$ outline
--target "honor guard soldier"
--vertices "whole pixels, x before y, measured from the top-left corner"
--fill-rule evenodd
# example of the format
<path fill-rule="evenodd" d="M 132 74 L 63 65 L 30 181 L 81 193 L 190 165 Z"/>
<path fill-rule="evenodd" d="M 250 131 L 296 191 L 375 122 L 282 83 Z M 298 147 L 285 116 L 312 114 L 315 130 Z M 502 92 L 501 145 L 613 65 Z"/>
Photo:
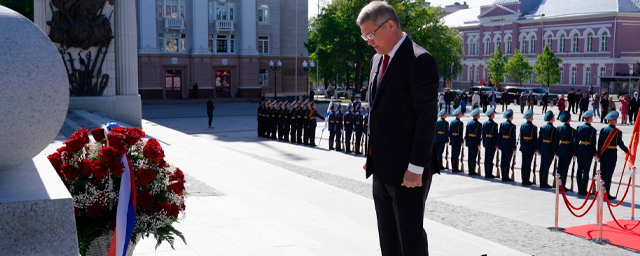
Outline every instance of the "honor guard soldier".
<path fill-rule="evenodd" d="M 308 128 L 305 132 L 305 145 L 316 146 L 315 141 L 315 133 L 317 125 L 317 118 L 319 118 L 323 120 L 326 120 L 323 116 L 318 113 L 315 107 L 315 103 L 311 102 L 313 103 L 310 103 L 310 109 L 308 117 L 307 115 L 308 121 Z"/>
<path fill-rule="evenodd" d="M 555 119 L 554 115 L 552 111 L 547 111 L 543 119 L 548 123 L 540 128 L 538 139 L 538 151 L 537 153 L 541 158 L 539 171 L 540 175 L 540 188 L 551 188 L 548 182 L 549 172 L 552 163 L 554 158 L 557 153 L 559 140 L 557 130 L 553 125 Z"/>
<path fill-rule="evenodd" d="M 363 125 L 364 123 L 363 131 L 364 139 L 363 137 L 364 143 L 364 152 L 362 152 L 366 155 L 368 152 L 368 137 L 369 119 L 369 109 L 368 105 L 365 109 L 364 117 L 363 118 L 364 120 Z"/>
<path fill-rule="evenodd" d="M 571 119 L 571 115 L 568 111 L 564 111 L 559 114 L 559 120 L 565 124 L 560 126 L 557 129 L 559 141 L 558 149 L 557 153 L 558 159 L 558 168 L 557 172 L 561 177 L 561 182 L 564 190 L 567 191 L 566 182 L 568 173 L 572 158 L 575 158 L 575 152 L 574 154 L 575 144 L 575 129 L 570 126 Z"/>
<path fill-rule="evenodd" d="M 464 140 L 467 147 L 468 153 L 468 166 L 470 176 L 479 175 L 476 171 L 477 158 L 479 153 L 479 148 L 481 144 L 482 132 L 482 124 L 477 120 L 480 116 L 480 109 L 476 108 L 470 113 L 473 118 L 471 121 L 469 121 L 466 127 L 465 139 Z"/>
<path fill-rule="evenodd" d="M 290 127 L 291 143 L 296 143 L 296 140 L 297 136 L 296 136 L 298 120 L 297 122 L 297 114 L 299 102 L 298 101 L 294 101 L 292 105 L 292 108 L 290 112 L 290 120 L 291 124 Z"/>
<path fill-rule="evenodd" d="M 272 117 L 271 119 L 272 106 L 272 102 L 270 101 L 268 101 L 265 106 L 265 127 L 264 125 L 265 131 L 265 138 L 270 138 L 271 136 L 271 123 Z"/>
<path fill-rule="evenodd" d="M 345 144 L 346 153 L 351 153 L 351 140 L 354 127 L 353 128 L 354 122 L 353 107 L 354 106 L 350 103 L 347 108 L 347 112 L 344 114 L 344 118 Z"/>
<path fill-rule="evenodd" d="M 596 141 L 596 137 L 597 131 L 591 124 L 593 120 L 593 110 L 588 110 L 580 117 L 585 120 L 585 124 L 578 127 L 576 133 L 576 147 L 575 154 L 576 152 L 578 166 L 577 177 L 578 195 L 587 195 L 588 187 L 590 179 L 590 167 L 594 156 L 597 156 Z"/>
<path fill-rule="evenodd" d="M 441 170 L 444 170 L 445 168 L 443 165 L 444 161 L 443 160 L 443 154 L 448 143 L 449 143 L 450 137 L 449 123 L 446 120 L 447 115 L 446 113 L 446 109 L 443 108 L 438 114 L 439 118 L 436 123 L 436 134 L 434 142 L 436 147 L 436 151 L 438 158 Z"/>
<path fill-rule="evenodd" d="M 500 164 L 502 181 L 513 181 L 508 177 L 511 160 L 513 154 L 516 150 L 516 135 L 515 126 L 512 122 L 513 118 L 513 111 L 508 108 L 502 116 L 508 120 L 502 123 L 501 123 L 499 131 L 500 136 L 499 149 L 502 155 L 502 161 Z"/>
<path fill-rule="evenodd" d="M 464 136 L 464 123 L 460 120 L 461 114 L 461 109 L 460 107 L 456 109 L 451 113 L 457 118 L 450 122 L 450 130 L 451 134 L 450 138 L 450 142 L 452 149 L 451 162 L 452 160 L 452 172 L 463 172 L 459 168 L 459 157 L 464 141 L 463 134 Z"/>
<path fill-rule="evenodd" d="M 628 149 L 624 144 L 622 137 L 622 133 L 616 126 L 619 114 L 616 110 L 608 113 L 605 117 L 609 124 L 610 125 L 600 130 L 598 142 L 599 157 L 601 168 L 601 174 L 605 184 L 609 199 L 616 199 L 610 193 L 611 182 L 613 173 L 614 172 L 617 160 L 617 148 L 619 147 L 626 153 L 628 153 Z"/>
<path fill-rule="evenodd" d="M 364 109 L 360 106 L 356 111 L 354 115 L 354 123 L 355 141 L 354 150 L 356 155 L 358 155 L 362 154 L 361 147 L 362 149 L 362 136 L 364 129 L 364 115 L 362 114 L 363 110 Z M 356 99 L 360 98 L 358 97 L 360 96 L 356 95 Z"/>
<path fill-rule="evenodd" d="M 310 137 L 310 126 L 312 121 L 310 117 L 311 111 L 311 103 L 308 99 L 305 102 L 305 110 L 304 108 L 302 117 L 304 121 L 303 122 L 303 131 L 302 144 L 305 145 L 309 145 Z M 314 116 L 313 121 L 314 122 L 318 123 L 317 122 L 316 118 Z"/>
<path fill-rule="evenodd" d="M 335 121 L 336 115 L 336 107 L 337 106 L 332 103 L 330 107 L 331 110 L 327 115 L 329 126 L 328 128 L 330 133 L 329 138 L 329 150 L 334 150 L 334 142 L 336 135 L 336 119 Z"/>
<path fill-rule="evenodd" d="M 259 106 L 258 108 L 258 112 L 257 121 L 258 125 L 257 130 L 259 138 L 260 137 L 264 137 L 263 130 L 263 117 L 264 101 L 261 101 Z"/>
<path fill-rule="evenodd" d="M 272 103 L 271 120 L 271 139 L 277 139 L 277 115 L 278 111 L 277 106 L 277 101 L 274 100 Z"/>
<path fill-rule="evenodd" d="M 285 101 L 283 115 L 284 122 L 283 123 L 283 140 L 287 142 L 289 142 L 290 122 L 290 109 L 289 102 L 287 101 Z"/>
<path fill-rule="evenodd" d="M 353 104 L 353 111 L 356 112 L 362 112 L 361 107 L 361 103 L 360 98 L 361 98 L 360 94 L 356 94 L 355 96 L 355 100 Z"/>
<path fill-rule="evenodd" d="M 522 181 L 522 185 L 532 185 L 532 182 L 530 180 L 531 169 L 531 165 L 533 160 L 534 154 L 537 150 L 537 144 L 538 128 L 532 123 L 533 119 L 533 112 L 531 108 L 525 112 L 523 117 L 528 121 L 520 126 L 520 133 L 519 137 L 520 141 L 520 151 L 522 154 L 521 173 Z"/>
<path fill-rule="evenodd" d="M 484 114 L 490 119 L 484 123 L 482 127 L 482 137 L 483 145 L 485 149 L 485 162 L 484 166 L 485 170 L 485 178 L 496 178 L 493 174 L 493 161 L 497 147 L 498 149 L 499 142 L 499 133 L 498 124 L 493 120 L 495 115 L 495 108 L 491 107 Z"/>
<path fill-rule="evenodd" d="M 337 111 L 335 114 L 335 121 L 336 127 L 335 125 L 336 133 L 335 141 L 336 143 L 336 151 L 344 151 L 341 146 L 341 142 L 342 136 L 344 132 L 344 115 L 342 112 L 344 107 L 340 104 L 338 104 Z"/>
<path fill-rule="evenodd" d="M 296 143 L 298 144 L 302 144 L 302 140 L 303 132 L 306 121 L 304 117 L 305 107 L 306 107 L 305 103 L 301 101 L 301 102 L 298 107 L 298 111 L 296 111 L 296 130 L 297 128 L 296 135 Z"/>
<path fill-rule="evenodd" d="M 278 141 L 282 141 L 284 138 L 284 119 L 285 121 L 284 115 L 285 111 L 284 110 L 284 102 L 280 102 L 278 105 L 279 108 L 277 112 L 277 135 Z"/>

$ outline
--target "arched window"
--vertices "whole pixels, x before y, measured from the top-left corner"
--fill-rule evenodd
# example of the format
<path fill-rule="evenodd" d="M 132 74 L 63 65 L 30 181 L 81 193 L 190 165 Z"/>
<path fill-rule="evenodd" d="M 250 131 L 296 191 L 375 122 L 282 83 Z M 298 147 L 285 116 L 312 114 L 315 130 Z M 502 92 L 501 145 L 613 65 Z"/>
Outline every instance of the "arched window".
<path fill-rule="evenodd" d="M 529 53 L 536 53 L 535 47 L 536 37 L 534 34 L 529 40 L 530 45 L 529 46 Z"/>
<path fill-rule="evenodd" d="M 553 36 L 550 34 L 549 34 L 546 39 L 545 44 L 546 47 L 547 45 L 550 49 L 552 46 L 552 42 Z"/>
<path fill-rule="evenodd" d="M 578 34 L 574 34 L 572 37 L 572 47 L 571 52 L 578 52 L 578 45 L 579 39 Z"/>
<path fill-rule="evenodd" d="M 559 43 L 558 52 L 562 53 L 565 52 L 565 35 L 563 35 L 565 34 L 561 35 L 559 39 Z"/>
<path fill-rule="evenodd" d="M 559 69 L 560 76 L 559 83 L 559 84 L 563 84 L 564 82 L 564 67 L 560 66 Z"/>
<path fill-rule="evenodd" d="M 486 55 L 490 54 L 490 48 L 491 42 L 490 38 L 486 38 L 484 44 L 484 54 Z"/>
<path fill-rule="evenodd" d="M 501 38 L 499 37 L 498 36 L 495 40 L 495 44 L 494 48 L 495 50 L 493 51 L 497 51 L 498 47 L 502 48 L 501 45 Z M 501 50 L 502 52 L 502 49 Z"/>
<path fill-rule="evenodd" d="M 505 49 L 506 47 L 506 54 L 511 54 L 512 48 L 512 37 L 508 36 L 510 37 L 507 37 L 506 42 Z"/>
<path fill-rule="evenodd" d="M 476 38 L 474 42 L 474 53 L 475 55 L 479 55 L 479 49 L 480 45 L 479 38 Z"/>
<path fill-rule="evenodd" d="M 520 39 L 520 52 L 523 53 L 527 53 L 527 50 L 528 44 L 526 36 L 521 36 Z"/>
<path fill-rule="evenodd" d="M 600 49 L 601 52 L 605 52 L 608 51 L 608 34 L 606 31 L 602 33 L 600 43 L 601 46 Z"/>
<path fill-rule="evenodd" d="M 591 85 L 591 67 L 586 67 L 585 70 L 585 74 L 584 85 Z"/>
<path fill-rule="evenodd" d="M 592 52 L 593 37 L 593 33 L 591 32 L 590 31 L 587 35 L 586 40 L 586 52 Z"/>
<path fill-rule="evenodd" d="M 469 39 L 467 42 L 468 49 L 467 51 L 467 55 L 473 55 L 473 39 Z"/>

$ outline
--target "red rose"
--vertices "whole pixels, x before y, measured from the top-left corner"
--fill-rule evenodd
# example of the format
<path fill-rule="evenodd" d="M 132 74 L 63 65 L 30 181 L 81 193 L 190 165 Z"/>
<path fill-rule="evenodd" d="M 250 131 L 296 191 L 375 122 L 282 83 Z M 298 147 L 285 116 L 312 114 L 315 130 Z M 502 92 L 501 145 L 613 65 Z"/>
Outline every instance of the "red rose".
<path fill-rule="evenodd" d="M 120 157 L 117 155 L 117 151 L 112 147 L 103 146 L 99 153 L 100 159 L 101 157 L 102 162 L 106 163 L 110 162 L 113 158 L 118 157 Z"/>
<path fill-rule="evenodd" d="M 148 158 L 155 160 L 162 160 L 164 157 L 164 153 L 159 143 L 154 139 L 149 139 L 143 149 L 143 155 Z"/>
<path fill-rule="evenodd" d="M 128 151 L 128 147 L 124 144 L 121 143 L 121 144 L 112 147 L 116 150 L 117 157 L 118 156 L 123 156 Z"/>
<path fill-rule="evenodd" d="M 91 166 L 92 174 L 95 178 L 100 179 L 102 179 L 106 177 L 107 173 L 107 168 L 105 164 L 100 160 L 96 160 L 92 162 Z"/>
<path fill-rule="evenodd" d="M 67 150 L 66 146 L 63 146 L 59 148 L 56 150 L 58 153 L 61 153 Z"/>
<path fill-rule="evenodd" d="M 63 163 L 61 159 L 61 156 L 59 152 L 54 152 L 54 153 L 48 156 L 47 157 L 50 162 L 54 168 L 55 170 L 59 170 Z"/>
<path fill-rule="evenodd" d="M 82 176 L 83 177 L 87 177 L 91 174 L 92 170 L 91 161 L 86 159 L 83 160 L 78 162 L 78 167 Z"/>
<path fill-rule="evenodd" d="M 173 192 L 177 194 L 181 194 L 184 190 L 185 189 L 184 184 L 183 182 L 179 181 L 171 181 L 167 187 L 168 190 Z"/>
<path fill-rule="evenodd" d="M 136 177 L 138 185 L 143 186 L 144 186 L 152 182 L 156 177 L 156 173 L 152 170 L 144 168 L 143 168 L 136 170 Z"/>
<path fill-rule="evenodd" d="M 108 165 L 113 175 L 120 177 L 124 171 L 124 165 L 122 162 L 118 161 L 111 161 Z"/>
<path fill-rule="evenodd" d="M 87 215 L 90 217 L 96 218 L 99 217 L 101 212 L 107 210 L 107 208 L 101 204 L 99 203 L 94 203 L 94 204 L 88 207 L 87 210 Z"/>
<path fill-rule="evenodd" d="M 70 152 L 75 152 L 83 148 L 84 144 L 88 143 L 89 142 L 88 135 L 88 130 L 86 129 L 82 129 L 75 132 L 66 140 L 64 144 L 66 145 L 66 150 Z"/>
<path fill-rule="evenodd" d="M 74 215 L 77 216 L 78 216 L 80 212 L 80 208 L 74 206 Z"/>
<path fill-rule="evenodd" d="M 77 168 L 75 166 L 64 163 L 61 167 L 61 172 L 65 177 L 68 180 L 72 181 L 78 178 L 79 174 L 79 172 Z"/>
<path fill-rule="evenodd" d="M 115 147 L 119 146 L 125 138 L 125 135 L 121 133 L 115 132 L 112 129 L 107 135 L 107 139 L 110 146 Z"/>
<path fill-rule="evenodd" d="M 112 131 L 118 133 L 125 134 L 125 133 L 127 129 L 127 128 L 119 126 L 115 126 L 110 129 L 110 131 Z"/>
<path fill-rule="evenodd" d="M 180 207 L 174 204 L 171 204 L 171 208 L 170 215 L 177 219 L 180 211 Z"/>
<path fill-rule="evenodd" d="M 138 194 L 137 201 L 138 206 L 139 206 L 143 209 L 147 210 L 152 209 L 155 203 L 155 198 L 148 190 L 144 189 L 141 193 Z"/>
<path fill-rule="evenodd" d="M 181 211 L 184 211 L 186 208 L 186 206 L 184 202 L 182 202 L 180 208 Z"/>
<path fill-rule="evenodd" d="M 160 202 L 156 205 L 155 209 L 155 213 L 159 213 L 164 212 L 162 213 L 166 216 L 170 216 L 171 211 L 171 207 L 169 203 L 167 202 Z"/>
<path fill-rule="evenodd" d="M 130 145 L 132 145 L 136 144 L 139 140 L 145 136 L 145 132 L 140 129 L 136 127 L 132 127 L 134 128 L 128 128 L 125 134 L 125 142 Z"/>
<path fill-rule="evenodd" d="M 183 184 L 185 180 L 185 178 L 184 173 L 178 168 L 176 168 L 174 172 L 171 176 L 171 181 L 182 181 Z"/>
<path fill-rule="evenodd" d="M 103 128 L 99 127 L 99 128 L 92 129 L 91 132 L 92 135 L 96 141 L 102 141 L 105 137 Z"/>

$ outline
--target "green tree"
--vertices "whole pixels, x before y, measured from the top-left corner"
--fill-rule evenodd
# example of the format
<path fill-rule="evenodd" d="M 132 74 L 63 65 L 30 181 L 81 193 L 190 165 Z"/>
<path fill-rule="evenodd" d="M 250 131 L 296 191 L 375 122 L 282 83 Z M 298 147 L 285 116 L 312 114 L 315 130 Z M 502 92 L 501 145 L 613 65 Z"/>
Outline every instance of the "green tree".
<path fill-rule="evenodd" d="M 489 75 L 489 79 L 492 84 L 499 86 L 507 72 L 506 65 L 508 61 L 507 57 L 502 53 L 500 46 L 497 46 L 496 51 L 491 54 L 491 58 L 483 60 L 487 69 Z"/>
<path fill-rule="evenodd" d="M 515 53 L 508 61 L 506 66 L 509 75 L 512 80 L 519 83 L 520 86 L 522 86 L 522 83 L 529 80 L 533 71 L 533 67 L 524 56 L 520 53 L 519 49 L 515 49 Z"/>
<path fill-rule="evenodd" d="M 34 1 L 32 0 L 0 0 L 0 5 L 4 6 L 17 12 L 21 14 L 27 18 L 32 21 L 34 20 L 34 9 L 33 11 Z"/>
<path fill-rule="evenodd" d="M 535 72 L 537 75 L 536 82 L 544 84 L 548 87 L 552 84 L 557 84 L 560 80 L 560 72 L 559 67 L 562 62 L 562 58 L 556 56 L 551 49 L 547 46 L 545 46 L 542 54 L 538 55 L 535 62 Z"/>

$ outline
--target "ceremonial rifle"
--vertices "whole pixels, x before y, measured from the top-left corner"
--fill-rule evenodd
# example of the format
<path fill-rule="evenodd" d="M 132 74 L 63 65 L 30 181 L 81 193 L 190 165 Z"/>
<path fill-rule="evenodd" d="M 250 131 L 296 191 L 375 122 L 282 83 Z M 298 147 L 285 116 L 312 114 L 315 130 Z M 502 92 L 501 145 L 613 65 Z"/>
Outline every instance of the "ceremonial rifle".
<path fill-rule="evenodd" d="M 513 157 L 511 167 L 511 180 L 514 181 L 515 179 L 515 169 L 514 171 L 515 167 L 515 164 L 516 154 L 513 154 Z M 519 143 L 518 141 L 516 144 L 516 149 Z"/>
<path fill-rule="evenodd" d="M 500 165 L 500 151 L 498 148 L 496 164 L 497 173 L 496 177 L 499 178 L 501 178 Z"/>
<path fill-rule="evenodd" d="M 464 156 L 464 146 L 462 146 L 461 149 L 462 153 L 461 151 L 462 156 L 461 154 L 460 164 L 461 168 L 460 169 L 463 173 L 464 171 L 464 166 L 463 162 Z"/>
<path fill-rule="evenodd" d="M 482 175 L 481 168 L 481 163 L 480 165 L 481 159 L 481 150 L 479 146 L 478 149 L 477 155 L 478 153 L 477 159 L 478 175 Z"/>
<path fill-rule="evenodd" d="M 536 185 L 536 176 L 537 160 L 537 155 L 534 155 L 534 159 L 533 174 L 533 184 Z"/>
<path fill-rule="evenodd" d="M 445 144 L 446 150 L 446 169 L 449 170 L 450 170 L 449 159 L 449 144 L 447 143 Z"/>
<path fill-rule="evenodd" d="M 554 156 L 554 168 L 553 175 L 554 179 L 553 180 L 553 185 L 551 186 L 555 187 L 556 185 L 556 180 L 555 176 L 556 178 L 557 166 L 557 156 Z"/>
<path fill-rule="evenodd" d="M 569 191 L 573 191 L 573 186 L 574 180 L 575 168 L 576 162 L 577 161 L 573 160 L 572 168 L 571 179 L 571 183 Z"/>

